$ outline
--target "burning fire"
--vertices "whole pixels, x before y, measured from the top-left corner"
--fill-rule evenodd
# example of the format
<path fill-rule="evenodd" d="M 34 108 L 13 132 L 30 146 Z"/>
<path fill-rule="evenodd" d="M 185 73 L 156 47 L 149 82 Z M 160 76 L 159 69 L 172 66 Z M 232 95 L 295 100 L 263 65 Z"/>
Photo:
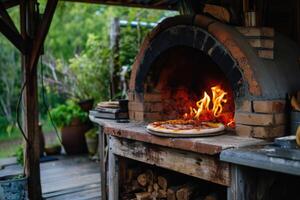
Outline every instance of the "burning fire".
<path fill-rule="evenodd" d="M 233 114 L 231 113 L 223 113 L 223 104 L 226 104 L 228 100 L 226 99 L 227 92 L 224 91 L 219 85 L 211 87 L 212 96 L 211 98 L 205 90 L 203 97 L 203 98 L 196 102 L 196 108 L 190 107 L 190 113 L 185 113 L 184 115 L 184 119 L 193 119 L 203 121 L 214 121 L 221 122 L 228 126 L 234 126 Z"/>

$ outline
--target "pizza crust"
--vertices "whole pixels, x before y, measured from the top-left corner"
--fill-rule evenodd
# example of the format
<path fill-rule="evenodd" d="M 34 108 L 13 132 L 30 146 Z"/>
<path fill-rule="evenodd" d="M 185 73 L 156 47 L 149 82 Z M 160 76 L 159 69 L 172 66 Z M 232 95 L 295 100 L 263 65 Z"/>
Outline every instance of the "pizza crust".
<path fill-rule="evenodd" d="M 225 128 L 225 126 L 223 124 L 219 123 L 215 123 L 213 124 L 217 127 L 203 128 L 192 129 L 182 130 L 176 130 L 168 129 L 156 126 L 155 126 L 152 124 L 148 124 L 147 127 L 148 130 L 162 133 L 166 133 L 183 134 L 206 134 L 219 132 L 224 130 Z"/>

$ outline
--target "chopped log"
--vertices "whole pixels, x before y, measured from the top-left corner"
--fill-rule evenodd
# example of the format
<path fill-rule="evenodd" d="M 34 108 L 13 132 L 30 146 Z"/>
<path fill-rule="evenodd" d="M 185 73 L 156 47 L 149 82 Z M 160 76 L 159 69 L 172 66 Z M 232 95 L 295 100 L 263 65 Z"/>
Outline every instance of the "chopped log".
<path fill-rule="evenodd" d="M 168 190 L 167 188 L 167 200 L 176 200 L 176 191 L 174 191 L 174 190 L 169 188 Z"/>
<path fill-rule="evenodd" d="M 144 173 L 140 174 L 137 178 L 139 184 L 144 187 L 150 184 L 152 185 L 154 181 L 154 174 L 152 170 L 148 170 Z"/>
<path fill-rule="evenodd" d="M 137 178 L 138 183 L 142 186 L 145 187 L 147 184 L 147 177 L 146 173 L 141 173 L 143 174 L 140 174 Z"/>
<path fill-rule="evenodd" d="M 139 200 L 150 200 L 151 198 L 151 193 L 147 192 L 143 192 L 139 193 L 135 193 L 136 199 Z"/>
<path fill-rule="evenodd" d="M 153 190 L 153 185 L 151 184 L 152 185 L 148 185 L 147 189 L 147 193 L 148 192 L 152 193 L 154 189 Z"/>
<path fill-rule="evenodd" d="M 151 196 L 152 200 L 156 200 L 158 197 L 158 191 L 156 191 L 154 190 L 151 194 Z"/>
<path fill-rule="evenodd" d="M 154 191 L 158 191 L 160 188 L 158 184 L 156 183 L 154 183 L 153 186 Z"/>
<path fill-rule="evenodd" d="M 196 185 L 192 184 L 194 185 L 190 184 L 187 184 L 185 185 L 181 188 L 177 190 L 176 195 L 177 200 L 189 200 L 193 194 L 194 191 L 196 187 Z"/>
<path fill-rule="evenodd" d="M 126 183 L 130 183 L 131 182 L 138 177 L 138 176 L 141 172 L 141 169 L 139 168 L 130 168 L 126 170 L 128 171 L 127 172 Z"/>
<path fill-rule="evenodd" d="M 167 189 L 167 200 L 176 200 L 176 193 L 179 189 L 183 187 L 184 186 L 179 185 L 181 186 L 172 186 Z"/>
<path fill-rule="evenodd" d="M 157 198 L 167 198 L 167 191 L 162 189 L 159 189 L 158 192 Z"/>
<path fill-rule="evenodd" d="M 146 172 L 147 182 L 149 185 L 153 185 L 154 181 L 154 174 L 152 170 L 147 170 Z"/>
<path fill-rule="evenodd" d="M 168 187 L 168 182 L 166 178 L 162 176 L 158 176 L 157 178 L 157 182 L 160 187 L 164 190 L 166 191 Z"/>
<path fill-rule="evenodd" d="M 126 193 L 141 192 L 146 190 L 142 187 L 140 185 L 137 180 L 134 180 L 130 183 L 132 184 L 125 184 L 123 188 L 124 188 L 124 192 Z"/>
<path fill-rule="evenodd" d="M 206 196 L 205 197 L 203 200 L 218 200 L 217 195 L 218 194 L 212 193 L 214 194 L 210 194 Z"/>

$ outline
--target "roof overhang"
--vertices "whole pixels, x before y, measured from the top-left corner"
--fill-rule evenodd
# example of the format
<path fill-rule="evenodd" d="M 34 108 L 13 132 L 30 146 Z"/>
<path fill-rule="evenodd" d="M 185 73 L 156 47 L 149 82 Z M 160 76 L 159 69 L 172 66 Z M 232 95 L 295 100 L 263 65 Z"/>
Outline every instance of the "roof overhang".
<path fill-rule="evenodd" d="M 171 10 L 175 10 L 177 9 L 177 5 L 179 1 L 180 0 L 63 0 L 61 1 L 72 2 L 90 3 L 97 4 L 103 4 L 110 5 L 123 6 L 134 7 L 147 8 L 158 9 Z"/>

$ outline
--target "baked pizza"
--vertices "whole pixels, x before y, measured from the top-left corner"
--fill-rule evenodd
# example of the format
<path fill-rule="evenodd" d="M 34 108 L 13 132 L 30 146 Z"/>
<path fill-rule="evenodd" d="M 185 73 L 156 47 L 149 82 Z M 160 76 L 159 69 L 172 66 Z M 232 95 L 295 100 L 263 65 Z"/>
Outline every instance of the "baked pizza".
<path fill-rule="evenodd" d="M 151 123 L 147 125 L 147 129 L 151 131 L 162 133 L 183 134 L 205 134 L 216 133 L 224 130 L 225 126 L 221 123 L 207 122 L 202 122 L 198 120 L 192 120 L 179 119 L 175 120 L 171 120 L 155 122 Z"/>

